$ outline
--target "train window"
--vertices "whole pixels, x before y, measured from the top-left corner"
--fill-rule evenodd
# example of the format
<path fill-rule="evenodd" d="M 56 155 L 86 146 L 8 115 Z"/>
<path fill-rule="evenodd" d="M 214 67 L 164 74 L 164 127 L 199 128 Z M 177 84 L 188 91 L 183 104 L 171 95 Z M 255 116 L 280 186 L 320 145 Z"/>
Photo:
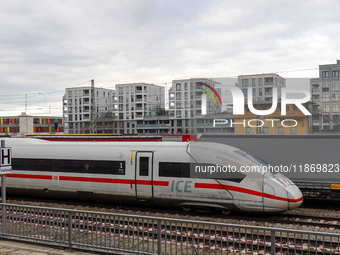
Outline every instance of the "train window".
<path fill-rule="evenodd" d="M 84 173 L 107 174 L 112 174 L 125 175 L 125 161 L 102 161 L 80 160 L 68 160 L 36 159 L 32 159 L 12 158 L 12 170 L 43 171 L 63 172 Z"/>
<path fill-rule="evenodd" d="M 139 171 L 139 175 L 142 176 L 147 176 L 149 175 L 148 171 L 149 173 L 149 157 L 140 157 L 139 168 L 140 168 Z"/>
<path fill-rule="evenodd" d="M 93 161 L 92 166 L 92 172 L 102 174 L 125 174 L 125 161 Z"/>
<path fill-rule="evenodd" d="M 70 160 L 61 160 L 59 170 L 58 169 L 55 171 L 66 172 L 82 172 L 83 170 L 83 166 L 82 161 Z"/>
<path fill-rule="evenodd" d="M 31 170 L 31 160 L 27 159 L 13 158 L 12 159 L 12 169 L 15 170 Z"/>
<path fill-rule="evenodd" d="M 234 152 L 244 157 L 257 164 L 258 165 L 262 165 L 266 166 L 268 164 L 265 161 L 260 159 L 255 156 L 248 154 L 246 152 L 239 150 L 235 150 Z"/>
<path fill-rule="evenodd" d="M 189 178 L 190 176 L 190 163 L 184 163 L 164 162 L 160 162 L 159 165 L 159 176 L 162 177 L 185 177 Z"/>
<path fill-rule="evenodd" d="M 31 170 L 42 171 L 49 171 L 52 167 L 52 160 L 46 159 L 32 159 L 31 162 Z"/>

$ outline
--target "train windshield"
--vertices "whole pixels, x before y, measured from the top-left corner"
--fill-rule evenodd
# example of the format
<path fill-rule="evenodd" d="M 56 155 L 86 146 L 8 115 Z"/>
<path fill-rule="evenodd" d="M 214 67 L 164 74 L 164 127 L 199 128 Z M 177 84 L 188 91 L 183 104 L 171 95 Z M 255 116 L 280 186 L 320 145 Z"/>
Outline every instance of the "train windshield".
<path fill-rule="evenodd" d="M 248 159 L 254 163 L 261 166 L 266 166 L 268 165 L 265 161 L 260 159 L 255 156 L 249 154 L 241 150 L 235 150 L 234 152 Z"/>

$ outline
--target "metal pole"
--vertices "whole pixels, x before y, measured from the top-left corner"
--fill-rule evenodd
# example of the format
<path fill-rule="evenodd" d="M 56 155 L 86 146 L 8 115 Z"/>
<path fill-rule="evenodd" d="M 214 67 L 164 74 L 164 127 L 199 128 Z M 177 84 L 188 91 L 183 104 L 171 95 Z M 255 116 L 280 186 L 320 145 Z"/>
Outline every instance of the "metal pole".
<path fill-rule="evenodd" d="M 3 204 L 6 203 L 6 178 L 5 174 L 2 174 L 1 179 L 1 190 L 2 202 Z M 6 211 L 6 207 L 4 204 L 2 207 L 2 231 L 3 235 L 6 234 L 7 231 L 6 227 L 7 219 Z M 5 140 L 1 140 L 1 148 L 4 148 L 5 146 Z"/>
<path fill-rule="evenodd" d="M 162 244 L 161 233 L 162 235 L 161 230 L 161 220 L 157 220 L 157 243 L 158 253 L 156 254 L 161 255 L 162 249 Z"/>
<path fill-rule="evenodd" d="M 276 254 L 275 245 L 275 231 L 271 231 L 271 254 L 274 255 Z"/>
<path fill-rule="evenodd" d="M 70 210 L 68 213 L 68 229 L 69 227 L 68 236 L 69 247 L 68 250 L 71 251 L 72 249 L 72 213 Z"/>

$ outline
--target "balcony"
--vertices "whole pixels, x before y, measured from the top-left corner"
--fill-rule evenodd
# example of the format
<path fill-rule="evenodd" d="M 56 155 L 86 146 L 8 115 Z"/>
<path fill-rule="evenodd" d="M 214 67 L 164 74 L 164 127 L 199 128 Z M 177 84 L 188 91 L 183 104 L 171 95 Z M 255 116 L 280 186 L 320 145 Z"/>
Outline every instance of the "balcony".
<path fill-rule="evenodd" d="M 264 82 L 264 84 L 265 86 L 270 85 L 274 85 L 274 83 L 272 82 Z"/>
<path fill-rule="evenodd" d="M 136 95 L 138 93 L 143 93 L 143 90 L 135 90 Z"/>
<path fill-rule="evenodd" d="M 320 92 L 320 89 L 318 88 L 313 88 L 312 90 L 312 94 L 314 92 Z"/>
<path fill-rule="evenodd" d="M 136 107 L 136 110 L 143 110 L 143 107 Z"/>
<path fill-rule="evenodd" d="M 136 98 L 135 101 L 138 102 L 142 102 L 143 100 L 143 98 Z"/>
<path fill-rule="evenodd" d="M 144 124 L 144 127 L 158 127 L 158 124 Z"/>
<path fill-rule="evenodd" d="M 264 92 L 265 95 L 272 95 L 272 91 L 268 92 Z"/>

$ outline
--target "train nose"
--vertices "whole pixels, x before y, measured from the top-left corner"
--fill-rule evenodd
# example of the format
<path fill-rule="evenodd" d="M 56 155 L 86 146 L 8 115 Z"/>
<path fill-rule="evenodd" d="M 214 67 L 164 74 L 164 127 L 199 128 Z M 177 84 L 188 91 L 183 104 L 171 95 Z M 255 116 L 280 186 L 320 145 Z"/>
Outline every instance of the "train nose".
<path fill-rule="evenodd" d="M 297 186 L 293 185 L 289 185 L 286 189 L 287 193 L 288 203 L 288 207 L 289 211 L 291 209 L 297 208 L 302 205 L 303 200 L 303 196 L 300 190 Z"/>

